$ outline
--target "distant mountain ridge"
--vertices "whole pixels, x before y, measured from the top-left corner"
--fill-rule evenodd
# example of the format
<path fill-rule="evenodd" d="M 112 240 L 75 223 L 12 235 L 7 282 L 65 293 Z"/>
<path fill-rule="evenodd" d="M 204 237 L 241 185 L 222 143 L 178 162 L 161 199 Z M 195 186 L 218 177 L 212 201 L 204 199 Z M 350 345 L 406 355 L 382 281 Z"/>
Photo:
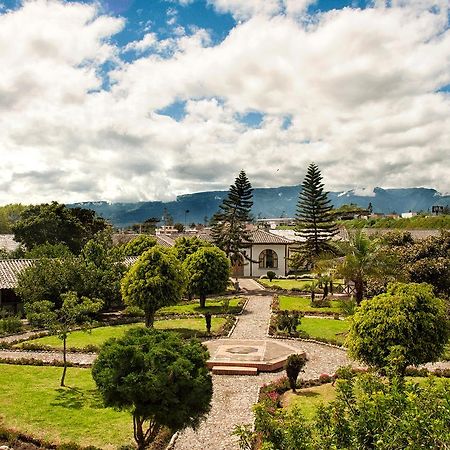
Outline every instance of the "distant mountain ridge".
<path fill-rule="evenodd" d="M 164 207 L 173 217 L 175 222 L 188 223 L 204 223 L 206 217 L 208 221 L 217 210 L 222 201 L 227 196 L 227 191 L 210 191 L 177 196 L 175 201 L 166 202 L 156 201 L 121 203 L 111 203 L 100 201 L 75 203 L 66 206 L 89 208 L 118 227 L 124 227 L 136 223 L 140 223 L 151 217 L 162 218 Z M 385 189 L 377 187 L 368 195 L 357 194 L 354 190 L 339 192 L 330 192 L 329 197 L 334 206 L 338 207 L 344 204 L 354 203 L 365 208 L 372 202 L 373 211 L 381 213 L 416 211 L 429 211 L 433 205 L 450 205 L 450 195 L 443 195 L 434 189 L 424 188 Z M 275 188 L 254 188 L 254 203 L 252 211 L 256 218 L 288 217 L 294 217 L 300 188 L 299 186 L 284 186 Z"/>

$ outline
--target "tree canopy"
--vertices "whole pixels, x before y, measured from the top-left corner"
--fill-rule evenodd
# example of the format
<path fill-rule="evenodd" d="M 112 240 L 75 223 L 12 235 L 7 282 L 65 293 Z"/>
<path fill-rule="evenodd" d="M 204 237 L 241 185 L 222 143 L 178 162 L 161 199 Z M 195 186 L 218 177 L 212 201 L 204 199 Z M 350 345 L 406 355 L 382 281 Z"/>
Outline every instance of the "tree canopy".
<path fill-rule="evenodd" d="M 185 287 L 185 274 L 180 262 L 169 252 L 164 250 L 158 246 L 155 246 L 143 253 L 122 279 L 121 286 L 122 297 L 126 305 L 131 306 L 137 306 L 145 312 L 146 327 L 152 327 L 154 319 L 155 312 L 162 307 L 175 304 L 181 300 Z"/>
<path fill-rule="evenodd" d="M 224 252 L 216 247 L 201 247 L 194 253 L 187 257 L 183 264 L 187 275 L 187 284 L 189 292 L 200 296 L 200 306 L 205 308 L 206 295 L 211 294 L 221 293 L 226 290 L 230 273 L 230 263 Z"/>
<path fill-rule="evenodd" d="M 334 249 L 330 244 L 331 239 L 337 232 L 337 227 L 333 218 L 331 201 L 328 198 L 328 192 L 324 191 L 324 185 L 322 182 L 322 176 L 317 165 L 312 162 L 309 166 L 301 188 L 297 205 L 296 220 L 296 225 L 295 229 L 298 234 L 304 238 L 304 242 L 301 243 L 297 258 L 303 259 L 308 265 L 312 265 L 315 259 L 323 253 L 334 253 Z"/>
<path fill-rule="evenodd" d="M 133 414 L 134 436 L 140 450 L 146 448 L 155 438 L 164 425 L 174 432 L 189 426 L 196 427 L 209 410 L 212 396 L 212 380 L 205 363 L 209 356 L 205 347 L 195 341 L 184 342 L 177 334 L 149 329 L 131 329 L 122 339 L 111 339 L 104 344 L 92 368 L 92 375 L 104 399 L 106 406 L 128 410 Z"/>
<path fill-rule="evenodd" d="M 69 208 L 62 204 L 55 202 L 48 204 L 33 205 L 29 206 L 21 212 L 20 218 L 12 227 L 15 236 L 15 240 L 25 245 L 29 251 L 38 245 L 45 244 L 65 244 L 73 253 L 78 254 L 85 243 L 90 239 L 98 232 L 104 229 L 108 226 L 105 220 L 97 216 L 95 212 L 91 210 L 80 208 Z"/>
<path fill-rule="evenodd" d="M 176 256 L 179 261 L 184 262 L 190 255 L 194 253 L 201 248 L 206 247 L 212 247 L 212 244 L 196 236 L 188 237 L 182 237 L 176 239 L 173 249 Z"/>
<path fill-rule="evenodd" d="M 156 237 L 145 234 L 142 234 L 127 243 L 122 246 L 121 249 L 125 257 L 126 256 L 140 256 L 146 251 L 153 247 L 157 244 Z"/>
<path fill-rule="evenodd" d="M 350 355 L 354 358 L 378 369 L 384 369 L 394 366 L 400 376 L 408 365 L 417 365 L 438 360 L 448 341 L 450 331 L 445 302 L 435 296 L 431 286 L 427 284 L 405 283 L 391 283 L 388 287 L 387 293 L 376 296 L 370 300 L 364 300 L 354 315 L 348 336 L 346 340 Z"/>

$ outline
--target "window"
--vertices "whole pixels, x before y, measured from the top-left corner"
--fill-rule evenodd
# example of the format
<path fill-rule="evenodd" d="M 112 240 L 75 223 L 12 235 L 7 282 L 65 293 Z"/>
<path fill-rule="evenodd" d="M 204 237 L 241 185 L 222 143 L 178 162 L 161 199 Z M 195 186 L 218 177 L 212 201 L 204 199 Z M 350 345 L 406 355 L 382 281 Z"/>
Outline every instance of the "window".
<path fill-rule="evenodd" d="M 271 269 L 278 268 L 278 258 L 277 253 L 270 249 L 265 249 L 267 250 L 262 251 L 259 257 L 259 268 L 262 269 Z"/>

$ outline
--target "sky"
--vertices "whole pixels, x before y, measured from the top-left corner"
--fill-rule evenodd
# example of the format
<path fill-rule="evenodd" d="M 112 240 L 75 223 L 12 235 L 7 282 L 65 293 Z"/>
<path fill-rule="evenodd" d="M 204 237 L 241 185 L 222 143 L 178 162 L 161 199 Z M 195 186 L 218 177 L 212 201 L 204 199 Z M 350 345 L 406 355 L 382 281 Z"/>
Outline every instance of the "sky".
<path fill-rule="evenodd" d="M 322 171 L 327 191 L 353 190 L 370 196 L 374 188 L 431 187 L 443 193 L 450 192 L 450 47 L 449 0 L 77 0 L 0 0 L 0 204 L 49 202 L 170 200 L 181 194 L 227 189 L 242 168 L 255 188 L 301 184 L 309 163 L 315 162 Z"/>

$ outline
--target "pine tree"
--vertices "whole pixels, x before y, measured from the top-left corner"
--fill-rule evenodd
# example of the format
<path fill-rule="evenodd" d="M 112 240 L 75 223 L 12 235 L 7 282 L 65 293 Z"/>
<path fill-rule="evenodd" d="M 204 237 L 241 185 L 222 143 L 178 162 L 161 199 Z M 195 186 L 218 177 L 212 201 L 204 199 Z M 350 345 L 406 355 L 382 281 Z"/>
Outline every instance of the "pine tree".
<path fill-rule="evenodd" d="M 311 265 L 318 256 L 324 253 L 328 253 L 333 252 L 333 248 L 330 244 L 331 239 L 337 232 L 337 226 L 334 221 L 331 213 L 332 207 L 330 200 L 328 198 L 328 192 L 324 191 L 324 185 L 322 182 L 322 176 L 318 167 L 313 163 L 309 165 L 299 196 L 299 200 L 297 204 L 296 223 L 295 231 L 306 240 L 301 245 L 299 252 L 296 259 L 301 259 Z"/>
<path fill-rule="evenodd" d="M 214 216 L 212 220 L 212 233 L 215 244 L 224 251 L 234 264 L 240 258 L 240 252 L 245 241 L 250 241 L 251 237 L 249 232 L 246 228 L 246 224 L 252 219 L 250 214 L 253 203 L 253 190 L 244 170 L 241 170 L 233 185 L 230 186 L 227 197 L 219 207 L 219 211 Z"/>

